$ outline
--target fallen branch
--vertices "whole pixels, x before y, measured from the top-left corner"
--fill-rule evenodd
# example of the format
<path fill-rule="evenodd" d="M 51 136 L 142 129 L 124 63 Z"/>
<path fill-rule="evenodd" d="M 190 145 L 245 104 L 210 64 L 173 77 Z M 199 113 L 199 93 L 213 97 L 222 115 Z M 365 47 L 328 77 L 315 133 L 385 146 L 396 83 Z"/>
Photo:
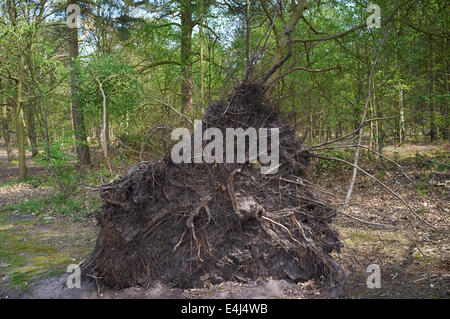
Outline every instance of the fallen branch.
<path fill-rule="evenodd" d="M 318 155 L 314 154 L 311 154 L 311 157 L 313 157 L 321 159 L 338 161 L 344 163 L 353 167 L 374 180 L 383 187 L 388 190 L 389 194 L 390 193 L 402 202 L 410 211 L 415 217 L 434 230 L 439 233 L 448 238 L 449 236 L 425 220 L 417 214 L 410 204 L 406 202 L 403 198 L 390 188 L 382 182 L 372 175 L 363 169 L 345 160 L 339 158 L 323 156 Z"/>
<path fill-rule="evenodd" d="M 395 161 L 385 156 L 378 152 L 367 146 L 361 145 L 358 146 L 367 149 L 372 152 L 391 162 L 397 166 L 405 177 L 411 182 L 414 182 L 404 171 L 402 166 Z M 315 151 L 319 151 L 323 150 L 332 149 L 345 148 L 352 147 L 356 147 L 359 145 L 340 145 L 336 146 L 317 149 L 315 149 Z"/>
<path fill-rule="evenodd" d="M 384 224 L 372 222 L 367 221 L 353 216 L 346 213 L 342 211 L 339 212 L 342 214 L 350 218 L 358 221 L 359 222 L 374 226 L 385 227 L 391 228 L 398 229 L 398 227 L 391 225 Z"/>

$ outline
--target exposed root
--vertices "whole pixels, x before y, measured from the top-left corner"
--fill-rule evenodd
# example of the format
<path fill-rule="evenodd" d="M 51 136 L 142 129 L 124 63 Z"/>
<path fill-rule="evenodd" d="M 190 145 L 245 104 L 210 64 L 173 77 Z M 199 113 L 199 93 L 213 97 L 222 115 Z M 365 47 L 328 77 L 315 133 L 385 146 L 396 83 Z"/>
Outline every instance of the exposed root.
<path fill-rule="evenodd" d="M 310 154 L 302 145 L 289 125 L 279 119 L 273 108 L 266 105 L 262 94 L 264 89 L 257 85 L 246 84 L 236 90 L 229 101 L 212 103 L 203 120 L 203 128 L 216 127 L 224 130 L 229 127 L 279 128 L 280 155 L 279 164 L 271 175 L 261 175 L 260 170 L 249 163 L 235 164 L 174 164 L 169 157 L 154 162 L 140 162 L 110 184 L 100 188 L 103 204 L 96 216 L 101 230 L 91 259 L 82 268 L 83 273 L 97 277 L 100 284 L 116 288 L 123 288 L 135 285 L 147 285 L 156 280 L 172 286 L 183 287 L 203 286 L 205 278 L 213 284 L 226 280 L 252 280 L 263 277 L 302 281 L 324 277 L 334 280 L 341 275 L 341 268 L 330 256 L 331 251 L 339 251 L 341 245 L 337 233 L 330 224 L 336 213 L 334 205 L 313 192 L 328 192 L 303 179 L 310 160 Z"/>

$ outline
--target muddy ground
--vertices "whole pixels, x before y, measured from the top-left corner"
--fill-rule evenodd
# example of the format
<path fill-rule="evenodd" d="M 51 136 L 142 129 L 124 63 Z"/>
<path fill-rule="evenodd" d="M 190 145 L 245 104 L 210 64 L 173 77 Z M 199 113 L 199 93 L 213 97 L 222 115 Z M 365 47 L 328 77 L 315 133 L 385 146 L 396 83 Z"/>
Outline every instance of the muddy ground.
<path fill-rule="evenodd" d="M 298 284 L 266 278 L 251 282 L 227 282 L 215 285 L 205 282 L 203 288 L 181 290 L 156 283 L 149 287 L 134 287 L 120 291 L 102 290 L 93 282 L 82 282 L 82 289 L 66 289 L 65 284 L 67 276 L 65 271 L 68 264 L 76 264 L 89 257 L 93 249 L 98 231 L 93 220 L 88 217 L 78 219 L 69 214 L 60 214 L 61 207 L 44 210 L 39 207 L 39 200 L 53 198 L 56 192 L 53 188 L 43 185 L 36 187 L 29 184 L 12 182 L 15 163 L 6 164 L 3 160 L 0 169 L 0 298 L 450 298 L 450 243 L 448 239 L 432 231 L 410 213 L 407 208 L 372 181 L 359 175 L 351 205 L 343 209 L 334 222 L 344 244 L 342 253 L 333 255 L 346 271 L 347 279 L 338 287 L 331 287 L 324 283 L 311 281 Z M 400 173 L 390 169 L 381 173 L 374 167 L 372 172 L 413 206 L 422 218 L 448 233 L 450 215 L 448 174 L 446 170 L 440 170 L 436 175 L 433 168 L 422 168 L 412 165 L 404 169 L 415 182 L 411 183 Z M 343 202 L 351 171 L 343 170 L 315 177 L 313 173 L 310 180 L 335 193 L 337 203 Z M 416 154 L 430 155 L 435 151 L 434 147 L 406 146 L 401 148 L 389 148 L 388 153 L 401 159 Z M 368 289 L 366 283 L 367 276 L 366 269 L 369 264 L 379 264 L 381 271 L 381 289 Z M 78 204 L 73 210 L 89 210 L 92 197 L 98 196 L 94 191 L 75 195 Z M 347 216 L 342 213 L 373 223 L 395 225 L 396 229 L 365 224 Z M 43 174 L 38 166 L 34 174 Z M 65 201 L 61 206 L 74 205 Z M 29 205 L 21 205 L 25 201 Z"/>

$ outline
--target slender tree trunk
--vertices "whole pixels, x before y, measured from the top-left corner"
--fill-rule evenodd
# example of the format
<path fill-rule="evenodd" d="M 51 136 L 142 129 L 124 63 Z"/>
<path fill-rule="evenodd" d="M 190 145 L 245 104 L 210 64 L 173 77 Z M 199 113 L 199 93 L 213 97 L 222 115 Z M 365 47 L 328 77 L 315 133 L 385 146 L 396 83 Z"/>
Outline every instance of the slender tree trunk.
<path fill-rule="evenodd" d="M 384 144 L 383 137 L 383 121 L 381 118 L 383 117 L 382 106 L 382 101 L 380 97 L 379 108 L 379 112 L 378 110 L 377 115 L 380 119 L 378 122 L 378 153 L 381 155 L 379 156 L 380 162 L 383 166 L 384 165 L 383 160 L 382 153 L 383 155 L 383 142 Z"/>
<path fill-rule="evenodd" d="M 365 119 L 372 92 L 373 78 L 374 73 L 380 54 L 382 48 L 387 35 L 388 29 L 386 28 L 380 42 L 375 59 L 373 63 L 369 74 L 367 95 L 362 114 L 359 127 L 358 140 L 353 163 L 354 167 L 353 169 L 352 176 L 348 190 L 345 200 L 345 204 L 348 204 L 350 200 L 357 174 L 357 169 L 359 158 L 359 154 L 361 142 L 363 134 L 363 126 Z"/>
<path fill-rule="evenodd" d="M 295 95 L 294 82 L 293 84 L 292 82 L 290 90 L 292 95 L 291 99 L 292 98 L 291 102 L 292 106 L 292 113 L 294 125 L 294 131 L 296 135 L 297 133 L 297 111 L 295 105 Z"/>
<path fill-rule="evenodd" d="M 205 105 L 205 98 L 204 77 L 204 71 L 203 58 L 204 60 L 203 53 L 203 33 L 204 13 L 204 0 L 200 0 L 201 9 L 200 16 L 199 36 L 200 54 L 200 78 L 201 86 L 200 91 L 201 99 L 201 103 L 202 111 Z"/>
<path fill-rule="evenodd" d="M 246 32 L 245 36 L 246 40 L 245 46 L 246 44 L 245 50 L 246 48 L 246 65 L 248 69 L 250 66 L 250 37 L 251 33 L 250 24 L 250 0 L 247 0 L 246 3 L 246 15 L 245 20 Z"/>
<path fill-rule="evenodd" d="M 48 129 L 48 117 L 46 105 L 45 98 L 42 94 L 42 91 L 40 91 L 41 95 L 42 105 L 43 116 L 44 122 L 44 134 L 46 149 L 46 156 L 47 160 L 50 160 L 50 155 L 51 157 L 50 150 L 49 132 Z"/>
<path fill-rule="evenodd" d="M 97 80 L 102 96 L 102 108 L 103 112 L 102 125 L 102 142 L 104 157 L 107 164 L 109 170 L 111 171 L 112 169 L 110 165 L 108 153 L 109 135 L 107 116 L 107 110 L 106 105 L 107 99 L 104 91 L 101 82 Z"/>
<path fill-rule="evenodd" d="M 277 28 L 276 24 L 273 22 L 272 29 L 275 39 L 275 45 L 274 52 L 272 60 L 272 66 L 274 66 L 280 62 L 283 58 L 283 55 L 288 47 L 289 43 L 289 32 L 292 32 L 295 28 L 303 13 L 308 3 L 304 0 L 299 0 L 297 2 L 292 0 L 291 5 L 292 3 L 291 13 L 285 24 L 285 29 L 280 32 Z M 268 19 L 272 22 L 273 16 L 268 10 L 264 0 L 259 0 L 260 3 Z M 270 75 L 266 82 L 271 83 L 275 79 L 281 74 L 281 70 L 279 67 L 274 73 Z M 272 89 L 270 89 L 266 92 L 271 92 Z M 310 32 L 309 28 L 307 32 Z"/>
<path fill-rule="evenodd" d="M 15 159 L 15 156 L 12 148 L 11 139 L 9 132 L 9 129 L 8 124 L 10 120 L 10 118 L 7 106 L 6 107 L 6 104 L 2 106 L 2 132 L 5 143 L 5 145 L 7 153 L 7 157 L 8 161 L 11 161 Z"/>
<path fill-rule="evenodd" d="M 448 61 L 449 57 L 448 42 L 448 37 L 444 37 L 444 60 L 445 74 L 450 74 L 449 71 L 449 65 Z M 443 127 L 441 131 L 442 138 L 445 140 L 449 140 L 449 130 L 448 125 L 444 123 Z M 444 76 L 444 89 L 447 94 L 450 92 L 449 81 L 448 82 L 449 77 L 448 76 Z M 444 27 L 445 30 L 448 30 L 448 20 L 446 20 Z M 446 106 L 444 105 L 444 114 L 449 111 L 448 110 L 448 105 Z"/>
<path fill-rule="evenodd" d="M 38 90 L 41 102 L 41 107 L 39 111 L 43 120 L 44 131 L 45 149 L 46 155 L 46 159 L 49 160 L 50 158 L 50 147 L 48 127 L 48 119 L 46 103 L 46 98 L 44 94 L 36 80 L 34 74 L 34 70 L 33 61 L 31 57 L 33 56 L 32 46 L 30 43 L 29 49 L 28 60 L 29 72 L 31 80 L 35 88 Z M 31 119 L 29 119 L 29 122 L 34 122 L 33 114 L 31 114 Z M 32 131 L 34 132 L 35 130 L 33 127 Z M 35 110 L 30 110 L 34 113 Z M 38 120 L 39 122 L 39 117 Z"/>
<path fill-rule="evenodd" d="M 34 113 L 34 109 L 32 105 L 26 105 L 28 106 L 24 107 L 24 112 L 27 129 L 27 135 L 31 145 L 32 154 L 32 158 L 38 154 L 37 143 L 37 139 L 35 125 Z"/>
<path fill-rule="evenodd" d="M 373 144 L 374 128 L 374 122 L 372 121 L 368 124 L 370 124 L 369 129 L 369 148 L 372 148 Z M 374 114 L 373 107 L 373 99 L 371 98 L 369 102 L 369 114 L 372 116 Z M 371 151 L 367 150 L 367 154 L 370 154 L 370 152 Z"/>
<path fill-rule="evenodd" d="M 182 35 L 181 40 L 180 57 L 182 78 L 181 89 L 181 101 L 182 113 L 188 112 L 192 112 L 193 108 L 193 93 L 192 70 L 191 60 L 192 40 L 192 30 L 193 26 L 192 15 L 192 5 L 191 0 L 181 0 L 181 31 Z"/>
<path fill-rule="evenodd" d="M 438 136 L 435 116 L 435 112 L 434 93 L 435 89 L 434 70 L 434 56 L 433 41 L 432 36 L 429 36 L 429 73 L 430 78 L 429 101 L 429 107 L 430 129 L 430 139 L 432 143 L 438 140 Z"/>
<path fill-rule="evenodd" d="M 69 49 L 71 72 L 71 93 L 72 115 L 73 124 L 76 142 L 76 148 L 78 160 L 80 165 L 86 165 L 90 164 L 90 157 L 85 128 L 83 115 L 80 107 L 77 95 L 78 91 L 77 74 L 75 66 L 75 60 L 78 56 L 78 34 L 76 28 L 71 28 L 73 29 L 69 29 Z M 75 3 L 73 0 L 71 3 Z"/>
<path fill-rule="evenodd" d="M 27 167 L 26 166 L 25 141 L 25 134 L 22 103 L 23 101 L 23 91 L 24 69 L 25 65 L 23 55 L 21 55 L 19 63 L 19 68 L 16 85 L 16 101 L 15 110 L 16 132 L 17 142 L 18 146 L 19 158 L 19 178 L 23 180 L 26 176 Z"/>
<path fill-rule="evenodd" d="M 7 153 L 7 157 L 8 161 L 11 161 L 15 159 L 15 156 L 12 148 L 10 135 L 9 132 L 9 127 L 8 127 L 10 120 L 10 116 L 6 101 L 3 94 L 2 93 L 0 101 L 1 105 L 1 126 L 6 149 Z M 2 88 L 2 80 L 0 77 L 0 92 Z"/>
<path fill-rule="evenodd" d="M 375 121 L 375 131 L 372 135 L 376 136 L 376 143 L 379 143 L 373 147 L 378 147 L 379 153 L 382 154 L 382 147 L 380 147 L 380 142 L 381 136 L 380 138 L 381 122 L 383 120 L 378 120 L 380 121 Z M 377 117 L 382 117 L 381 114 L 378 109 L 376 102 L 376 93 L 375 91 L 372 95 L 372 109 L 373 113 L 371 113 Z M 374 83 L 372 78 L 372 87 L 374 87 Z M 382 161 L 382 156 L 380 156 L 380 161 Z"/>
<path fill-rule="evenodd" d="M 101 147 L 102 139 L 101 134 L 101 130 L 97 124 L 95 127 L 95 133 L 97 144 L 99 148 Z"/>
<path fill-rule="evenodd" d="M 401 83 L 399 83 L 399 111 L 400 115 L 399 122 L 399 141 L 400 145 L 404 143 L 405 141 L 405 129 L 404 110 L 404 105 L 403 88 Z"/>

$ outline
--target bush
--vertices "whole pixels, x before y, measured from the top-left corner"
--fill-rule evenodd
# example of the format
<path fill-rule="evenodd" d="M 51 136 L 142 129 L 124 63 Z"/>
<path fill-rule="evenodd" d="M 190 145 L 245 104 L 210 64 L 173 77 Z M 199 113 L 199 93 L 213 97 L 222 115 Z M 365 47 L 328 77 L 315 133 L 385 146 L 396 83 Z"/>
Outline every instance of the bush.
<path fill-rule="evenodd" d="M 66 132 L 66 134 L 62 137 L 57 138 L 49 144 L 50 153 L 48 157 L 45 152 L 38 157 L 38 161 L 43 167 L 48 169 L 51 173 L 53 178 L 48 180 L 51 186 L 56 186 L 62 193 L 66 194 L 74 191 L 77 187 L 78 176 L 76 166 L 76 157 L 71 150 L 76 147 L 76 143 L 75 139 L 72 135 L 72 132 Z M 46 149 L 45 144 L 42 148 Z"/>

